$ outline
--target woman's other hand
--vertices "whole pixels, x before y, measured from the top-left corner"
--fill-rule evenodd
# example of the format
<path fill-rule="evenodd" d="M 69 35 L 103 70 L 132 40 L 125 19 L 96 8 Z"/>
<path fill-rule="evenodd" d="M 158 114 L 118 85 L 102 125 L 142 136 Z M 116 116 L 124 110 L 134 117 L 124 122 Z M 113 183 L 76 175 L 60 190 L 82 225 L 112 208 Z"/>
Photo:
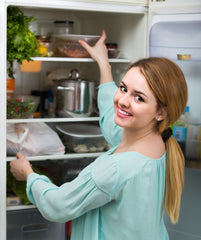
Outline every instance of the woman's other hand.
<path fill-rule="evenodd" d="M 30 163 L 25 157 L 24 155 L 19 152 L 16 155 L 16 157 L 17 159 L 10 162 L 10 170 L 14 177 L 19 181 L 26 181 L 29 174 L 33 173 L 32 167 Z"/>

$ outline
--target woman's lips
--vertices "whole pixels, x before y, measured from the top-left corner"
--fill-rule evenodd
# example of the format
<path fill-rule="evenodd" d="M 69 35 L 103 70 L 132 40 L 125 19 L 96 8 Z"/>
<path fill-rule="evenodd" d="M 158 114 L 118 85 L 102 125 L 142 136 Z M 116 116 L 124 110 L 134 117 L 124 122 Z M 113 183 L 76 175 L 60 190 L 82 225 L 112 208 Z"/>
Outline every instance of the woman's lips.
<path fill-rule="evenodd" d="M 117 108 L 117 114 L 119 117 L 126 118 L 132 116 L 131 114 L 120 108 Z"/>

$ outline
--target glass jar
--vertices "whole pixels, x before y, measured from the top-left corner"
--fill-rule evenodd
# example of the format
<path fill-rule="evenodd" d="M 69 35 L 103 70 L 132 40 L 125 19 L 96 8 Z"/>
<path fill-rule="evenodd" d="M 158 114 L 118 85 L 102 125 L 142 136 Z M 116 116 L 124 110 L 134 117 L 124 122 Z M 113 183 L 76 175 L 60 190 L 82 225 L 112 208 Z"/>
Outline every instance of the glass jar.
<path fill-rule="evenodd" d="M 118 49 L 118 44 L 116 43 L 106 43 L 106 45 L 108 52 L 108 57 L 111 58 L 117 58 L 119 55 L 120 51 Z"/>
<path fill-rule="evenodd" d="M 38 47 L 38 51 L 41 56 L 46 57 L 51 57 L 53 55 L 52 46 L 52 42 L 50 36 L 47 36 L 43 35 L 45 36 L 39 35 L 41 36 L 37 36 L 37 40 L 39 45 Z"/>
<path fill-rule="evenodd" d="M 72 21 L 54 21 L 55 27 L 55 34 L 58 35 L 72 34 L 73 32 L 73 26 L 74 22 Z"/>

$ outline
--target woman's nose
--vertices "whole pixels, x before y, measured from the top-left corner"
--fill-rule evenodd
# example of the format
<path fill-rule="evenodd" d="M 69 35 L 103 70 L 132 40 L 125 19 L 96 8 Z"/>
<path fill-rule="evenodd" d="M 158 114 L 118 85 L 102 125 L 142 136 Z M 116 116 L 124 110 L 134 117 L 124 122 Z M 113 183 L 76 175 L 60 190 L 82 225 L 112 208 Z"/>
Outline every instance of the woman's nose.
<path fill-rule="evenodd" d="M 119 105 L 121 106 L 128 107 L 130 103 L 129 98 L 130 100 L 129 95 L 127 92 L 126 94 L 122 95 L 119 99 Z"/>

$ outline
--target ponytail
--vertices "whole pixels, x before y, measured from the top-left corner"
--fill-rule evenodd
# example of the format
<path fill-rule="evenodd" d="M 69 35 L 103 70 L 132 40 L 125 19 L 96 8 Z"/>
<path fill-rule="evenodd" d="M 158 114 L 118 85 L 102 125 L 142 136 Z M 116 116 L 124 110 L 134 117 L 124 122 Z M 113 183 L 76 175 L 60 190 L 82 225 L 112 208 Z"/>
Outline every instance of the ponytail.
<path fill-rule="evenodd" d="M 165 205 L 165 209 L 167 213 L 170 218 L 172 223 L 176 223 L 178 221 L 180 208 L 181 196 L 184 184 L 184 172 L 185 162 L 183 153 L 179 145 L 173 136 L 172 136 L 165 142 L 166 146 L 166 150 L 167 154 L 166 159 L 166 169 L 165 190 L 165 200 L 164 198 Z"/>

